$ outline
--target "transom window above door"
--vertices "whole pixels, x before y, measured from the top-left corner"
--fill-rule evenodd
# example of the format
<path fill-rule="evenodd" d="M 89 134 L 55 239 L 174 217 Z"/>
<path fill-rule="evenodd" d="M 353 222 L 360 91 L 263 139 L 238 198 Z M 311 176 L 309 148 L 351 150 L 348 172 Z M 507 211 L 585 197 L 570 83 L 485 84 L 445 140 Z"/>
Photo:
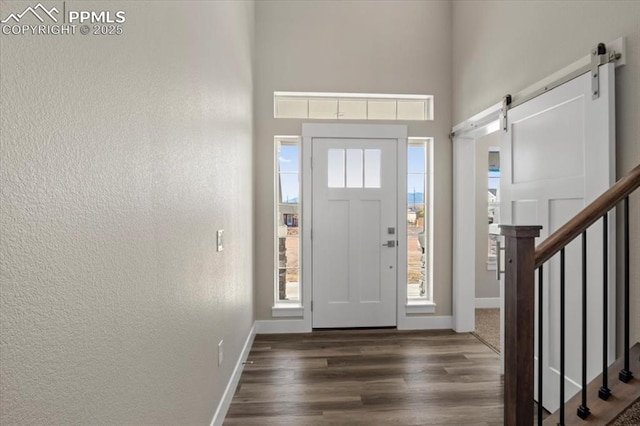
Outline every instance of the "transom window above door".
<path fill-rule="evenodd" d="M 290 92 L 274 92 L 274 118 L 319 119 L 348 120 L 383 120 L 428 121 L 433 120 L 433 107 L 434 97 L 430 95 L 371 94 L 353 93 Z"/>

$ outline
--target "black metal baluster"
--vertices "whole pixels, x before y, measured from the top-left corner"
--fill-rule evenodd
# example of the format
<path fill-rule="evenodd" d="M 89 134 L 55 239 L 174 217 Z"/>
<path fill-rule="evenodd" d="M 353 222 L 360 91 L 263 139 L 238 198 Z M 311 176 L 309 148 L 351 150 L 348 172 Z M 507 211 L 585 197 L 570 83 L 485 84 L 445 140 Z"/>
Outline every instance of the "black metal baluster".
<path fill-rule="evenodd" d="M 565 424 L 565 248 L 562 248 L 560 252 L 560 397 L 559 420 L 559 425 L 562 426 Z"/>
<path fill-rule="evenodd" d="M 582 400 L 580 405 L 577 410 L 577 415 L 582 419 L 586 419 L 590 414 L 590 410 L 587 405 L 587 233 L 585 229 L 582 234 Z"/>
<path fill-rule="evenodd" d="M 619 374 L 619 378 L 622 382 L 627 383 L 634 377 L 632 372 L 630 371 L 629 360 L 630 343 L 629 328 L 630 319 L 629 292 L 630 277 L 629 272 L 629 262 L 630 253 L 629 244 L 629 198 L 625 196 L 624 203 L 624 367 Z"/>
<path fill-rule="evenodd" d="M 611 392 L 608 386 L 608 214 L 603 215 L 603 348 L 602 359 L 603 365 L 602 382 L 602 386 L 599 391 L 598 394 L 601 399 L 606 400 L 611 396 Z"/>
<path fill-rule="evenodd" d="M 543 382 L 543 307 L 543 266 L 538 267 L 538 394 L 537 409 L 538 425 L 542 426 L 543 422 L 543 394 L 542 390 Z"/>

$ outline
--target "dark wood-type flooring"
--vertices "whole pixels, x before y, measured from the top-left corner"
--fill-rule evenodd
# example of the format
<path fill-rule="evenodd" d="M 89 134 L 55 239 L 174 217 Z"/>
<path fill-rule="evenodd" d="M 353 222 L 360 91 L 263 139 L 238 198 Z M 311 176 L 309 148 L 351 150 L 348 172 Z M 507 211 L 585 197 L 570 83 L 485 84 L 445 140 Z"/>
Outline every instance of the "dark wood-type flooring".
<path fill-rule="evenodd" d="M 476 425 L 503 425 L 503 385 L 499 370 L 499 356 L 469 333 L 458 334 L 451 331 L 399 331 L 390 329 L 366 330 L 331 330 L 302 334 L 272 335 L 257 335 L 225 421 L 225 425 Z"/>

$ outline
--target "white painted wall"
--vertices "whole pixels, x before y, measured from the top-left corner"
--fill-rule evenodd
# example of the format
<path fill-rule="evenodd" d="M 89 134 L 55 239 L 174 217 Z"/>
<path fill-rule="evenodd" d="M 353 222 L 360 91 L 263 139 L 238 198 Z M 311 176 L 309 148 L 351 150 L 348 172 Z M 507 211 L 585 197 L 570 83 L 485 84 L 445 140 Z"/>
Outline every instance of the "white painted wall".
<path fill-rule="evenodd" d="M 252 228 L 252 111 L 253 2 L 67 2 L 65 6 L 99 10 L 112 6 L 127 12 L 122 36 L 0 36 L 0 132 L 0 267 L 1 271 L 0 326 L 0 424 L 209 424 L 253 323 Z M 26 2 L 1 2 L 0 16 L 24 10 Z M 218 254 L 215 249 L 215 230 L 225 229 L 226 249 Z M 217 343 L 224 338 L 225 362 L 217 367 Z"/>
<path fill-rule="evenodd" d="M 435 249 L 434 289 L 438 315 L 451 315 L 451 272 L 452 228 L 451 211 L 452 148 L 448 136 L 451 126 L 450 112 L 451 74 L 451 3 L 444 1 L 377 1 L 373 2 L 351 1 L 265 1 L 256 3 L 256 89 L 255 93 L 256 131 L 256 161 L 255 173 L 256 195 L 256 287 L 257 319 L 270 320 L 274 288 L 273 135 L 300 135 L 302 120 L 287 119 L 273 120 L 273 91 L 361 92 L 367 93 L 435 94 L 435 120 L 431 122 L 409 122 L 409 136 L 434 136 L 435 152 Z"/>
<path fill-rule="evenodd" d="M 617 173 L 619 178 L 640 162 L 640 19 L 640 2 L 606 0 L 571 0 L 535 2 L 489 0 L 481 2 L 455 0 L 453 6 L 453 122 L 458 123 L 500 100 L 503 95 L 517 92 L 586 55 L 599 42 L 609 42 L 621 36 L 627 37 L 627 65 L 616 70 L 616 99 Z M 636 284 L 632 289 L 632 340 L 640 341 L 640 288 Z M 632 253 L 640 253 L 640 221 L 634 220 L 632 224 Z M 640 194 L 636 192 L 632 198 L 631 209 L 635 219 L 640 213 Z M 631 283 L 640 283 L 640 264 L 631 262 Z M 622 277 L 620 267 L 616 276 Z"/>

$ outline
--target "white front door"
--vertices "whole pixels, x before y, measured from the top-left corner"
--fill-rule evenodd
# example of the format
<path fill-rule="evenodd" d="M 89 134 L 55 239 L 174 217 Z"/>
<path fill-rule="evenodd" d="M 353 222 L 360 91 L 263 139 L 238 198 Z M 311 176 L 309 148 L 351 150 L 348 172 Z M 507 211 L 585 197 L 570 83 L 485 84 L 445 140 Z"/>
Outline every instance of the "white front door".
<path fill-rule="evenodd" d="M 589 72 L 508 111 L 508 131 L 504 133 L 501 156 L 501 223 L 520 225 L 543 225 L 538 244 L 611 186 L 614 179 L 614 125 L 614 64 L 600 66 L 600 91 L 598 99 L 592 99 L 591 78 Z M 560 365 L 560 256 L 556 256 L 544 265 L 543 383 L 543 406 L 552 413 L 559 407 Z M 566 248 L 566 360 L 565 396 L 567 400 L 581 389 L 581 308 L 582 286 L 581 240 L 577 239 Z M 587 374 L 589 381 L 597 375 L 602 366 L 603 260 L 603 230 L 601 220 L 588 230 L 588 276 L 587 307 L 589 332 Z M 614 219 L 610 216 L 609 244 L 611 256 L 609 264 L 609 362 L 614 361 L 615 343 L 613 328 L 615 316 L 614 237 Z"/>
<path fill-rule="evenodd" d="M 312 244 L 313 328 L 396 326 L 396 302 L 397 280 L 396 266 L 397 226 L 396 182 L 397 176 L 396 139 L 344 139 L 314 138 L 312 152 L 313 169 L 312 174 L 313 207 L 312 218 Z"/>

